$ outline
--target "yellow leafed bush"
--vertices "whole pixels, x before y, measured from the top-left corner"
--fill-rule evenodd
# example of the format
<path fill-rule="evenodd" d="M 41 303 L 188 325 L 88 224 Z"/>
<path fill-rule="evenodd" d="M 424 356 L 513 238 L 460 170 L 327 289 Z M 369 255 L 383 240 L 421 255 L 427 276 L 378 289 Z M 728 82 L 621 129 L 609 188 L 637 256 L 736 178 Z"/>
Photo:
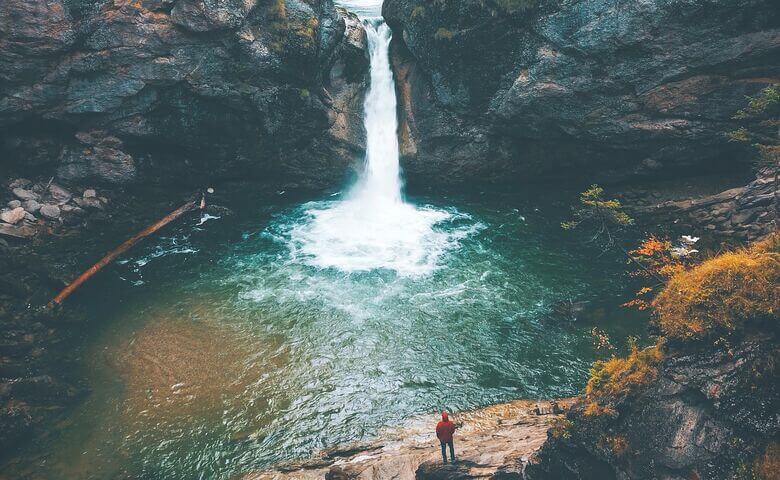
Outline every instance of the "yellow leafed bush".
<path fill-rule="evenodd" d="M 664 336 L 675 341 L 700 340 L 718 335 L 728 335 L 743 330 L 748 322 L 776 321 L 780 305 L 780 234 L 775 234 L 745 250 L 721 254 L 688 271 L 679 272 L 672 277 L 653 303 L 656 314 L 656 322 Z"/>
<path fill-rule="evenodd" d="M 607 360 L 594 362 L 590 370 L 590 376 L 585 389 L 586 398 L 585 415 L 597 415 L 610 412 L 611 408 L 602 400 L 629 394 L 635 392 L 638 388 L 649 384 L 657 378 L 658 372 L 657 366 L 663 358 L 663 353 L 661 343 L 640 351 L 633 341 L 630 345 L 630 352 L 627 357 L 613 357 Z"/>

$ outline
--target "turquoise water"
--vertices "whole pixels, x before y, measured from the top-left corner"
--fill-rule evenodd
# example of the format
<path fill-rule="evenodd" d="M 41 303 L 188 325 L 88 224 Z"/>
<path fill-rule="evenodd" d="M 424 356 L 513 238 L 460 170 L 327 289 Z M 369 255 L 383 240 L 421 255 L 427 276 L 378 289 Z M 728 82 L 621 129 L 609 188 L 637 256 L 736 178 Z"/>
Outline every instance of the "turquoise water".
<path fill-rule="evenodd" d="M 342 269 L 317 263 L 296 232 L 328 203 L 288 201 L 282 196 L 274 203 L 235 202 L 236 215 L 214 219 L 189 217 L 105 272 L 72 301 L 93 318 L 79 345 L 83 376 L 92 392 L 45 441 L 34 446 L 36 478 L 227 478 L 345 442 L 371 438 L 413 416 L 446 408 L 455 412 L 519 398 L 545 398 L 574 395 L 583 387 L 593 354 L 589 330 L 595 325 L 611 333 L 615 343 L 642 329 L 642 319 L 619 314 L 625 288 L 624 263 L 611 254 L 601 254 L 558 226 L 567 211 L 538 196 L 476 195 L 413 200 L 418 208 L 445 213 L 434 226 L 435 240 L 420 258 L 426 268 L 395 271 L 391 268 Z M 602 304 L 619 317 L 593 314 L 572 322 L 550 316 L 556 304 L 565 300 L 590 301 L 595 313 Z"/>

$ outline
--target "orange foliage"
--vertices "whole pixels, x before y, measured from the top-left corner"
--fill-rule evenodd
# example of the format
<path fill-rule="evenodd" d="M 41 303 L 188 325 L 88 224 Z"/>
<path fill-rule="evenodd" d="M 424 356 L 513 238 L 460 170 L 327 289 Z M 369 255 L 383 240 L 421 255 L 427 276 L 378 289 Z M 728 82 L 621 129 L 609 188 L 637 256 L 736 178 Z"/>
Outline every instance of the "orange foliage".
<path fill-rule="evenodd" d="M 677 341 L 700 340 L 710 336 L 727 335 L 740 331 L 750 322 L 777 321 L 780 302 L 780 234 L 776 234 L 748 249 L 721 254 L 688 271 L 678 273 L 672 277 L 653 302 L 656 315 L 655 321 L 666 337 Z"/>
<path fill-rule="evenodd" d="M 641 243 L 639 247 L 633 250 L 629 251 L 630 254 L 638 256 L 652 257 L 656 255 L 668 252 L 672 246 L 668 240 L 660 240 L 654 235 L 650 235 Z"/>
<path fill-rule="evenodd" d="M 607 405 L 610 399 L 634 393 L 640 388 L 649 384 L 657 378 L 658 373 L 657 366 L 663 358 L 662 346 L 660 342 L 653 346 L 640 351 L 635 343 L 631 341 L 629 354 L 626 358 L 613 357 L 605 361 L 595 361 L 590 370 L 590 377 L 585 389 L 586 402 L 585 415 L 591 415 L 607 413 L 612 409 Z"/>

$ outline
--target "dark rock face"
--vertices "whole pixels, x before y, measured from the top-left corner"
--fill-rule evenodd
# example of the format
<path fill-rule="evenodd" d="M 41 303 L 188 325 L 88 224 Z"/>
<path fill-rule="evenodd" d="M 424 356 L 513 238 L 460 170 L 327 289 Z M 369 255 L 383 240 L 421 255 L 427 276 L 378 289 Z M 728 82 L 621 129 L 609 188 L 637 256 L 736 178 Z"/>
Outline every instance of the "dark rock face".
<path fill-rule="evenodd" d="M 394 63 L 399 81 L 400 131 L 406 171 L 434 182 L 461 183 L 478 174 L 489 180 L 571 176 L 587 171 L 589 178 L 601 181 L 686 168 L 710 169 L 722 162 L 738 163 L 751 155 L 743 148 L 727 141 L 722 134 L 732 128 L 731 116 L 745 104 L 745 97 L 779 80 L 780 67 L 780 13 L 773 2 L 766 0 L 715 0 L 702 3 L 674 0 L 633 1 L 575 0 L 425 2 L 418 0 L 387 0 L 383 12 L 395 32 Z"/>
<path fill-rule="evenodd" d="M 573 407 L 568 416 L 570 424 L 565 435 L 552 435 L 526 470 L 526 478 L 531 480 L 567 478 L 574 479 L 654 479 L 726 479 L 751 478 L 755 463 L 775 437 L 780 427 L 778 377 L 772 366 L 778 355 L 773 336 L 745 340 L 735 347 L 672 352 L 662 364 L 659 378 L 636 398 L 627 398 L 617 405 L 615 414 L 587 415 L 582 404 Z"/>
<path fill-rule="evenodd" d="M 359 131 L 346 138 L 340 131 L 353 128 L 361 113 L 350 99 L 363 89 L 367 61 L 354 32 L 345 35 L 348 23 L 356 21 L 336 11 L 330 0 L 55 0 L 44 2 L 10 0 L 0 3 L 0 167 L 30 174 L 54 172 L 65 182 L 96 181 L 119 185 L 153 178 L 165 182 L 202 182 L 251 176 L 266 180 L 291 175 L 302 185 L 323 185 L 341 177 L 352 159 L 349 155 L 362 141 Z M 345 125 L 331 130 L 339 114 L 346 115 Z M 324 92 L 335 82 L 341 86 L 338 94 Z M 340 98 L 339 93 L 349 90 L 349 99 Z M 332 103 L 344 103 L 339 113 Z M 339 76 L 349 70 L 349 78 Z"/>
<path fill-rule="evenodd" d="M 655 207 L 650 213 L 657 214 L 663 212 L 673 215 L 676 221 L 689 226 L 703 228 L 716 235 L 750 241 L 758 239 L 776 230 L 780 211 L 780 202 L 778 202 L 779 182 L 775 168 L 765 168 L 758 172 L 757 178 L 745 186 L 728 190 L 715 195 L 697 199 L 665 202 Z"/>

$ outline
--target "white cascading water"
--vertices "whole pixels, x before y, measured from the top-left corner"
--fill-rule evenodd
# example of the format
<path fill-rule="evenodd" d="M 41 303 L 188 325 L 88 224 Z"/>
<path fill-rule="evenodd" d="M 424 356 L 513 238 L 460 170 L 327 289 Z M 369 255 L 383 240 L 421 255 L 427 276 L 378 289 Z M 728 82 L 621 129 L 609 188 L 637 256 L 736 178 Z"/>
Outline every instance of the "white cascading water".
<path fill-rule="evenodd" d="M 365 27 L 370 55 L 370 87 L 364 103 L 364 119 L 367 146 L 365 168 L 362 176 L 350 194 L 354 201 L 359 201 L 364 204 L 381 204 L 376 207 L 391 206 L 401 202 L 401 182 L 399 173 L 395 85 L 389 62 L 389 46 L 392 35 L 389 26 L 381 21 L 365 21 Z"/>
<path fill-rule="evenodd" d="M 348 272 L 389 269 L 402 276 L 421 275 L 433 271 L 440 256 L 466 233 L 457 229 L 447 232 L 434 226 L 452 217 L 448 212 L 430 207 L 415 206 L 403 200 L 400 174 L 397 129 L 395 85 L 389 61 L 390 29 L 380 17 L 364 21 L 370 53 L 370 88 L 364 103 L 364 119 L 367 138 L 364 170 L 356 183 L 342 200 L 327 203 L 317 202 L 306 205 L 305 220 L 289 228 L 290 246 L 296 260 L 321 268 L 334 268 Z"/>

